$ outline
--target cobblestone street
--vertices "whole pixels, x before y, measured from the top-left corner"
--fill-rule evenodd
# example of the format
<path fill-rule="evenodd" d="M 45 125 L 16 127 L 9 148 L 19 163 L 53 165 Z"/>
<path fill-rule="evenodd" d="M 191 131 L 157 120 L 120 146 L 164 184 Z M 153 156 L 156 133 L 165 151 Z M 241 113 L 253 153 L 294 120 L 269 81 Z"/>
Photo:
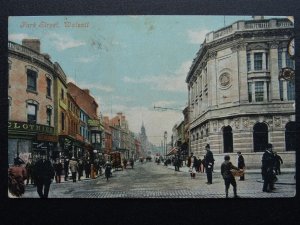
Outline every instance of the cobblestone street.
<path fill-rule="evenodd" d="M 191 179 L 185 167 L 181 168 L 182 172 L 175 172 L 173 168 L 155 164 L 154 162 L 148 162 L 146 163 L 136 163 L 134 169 L 129 168 L 122 171 L 114 171 L 112 176 L 107 182 L 104 176 L 100 176 L 95 179 L 84 179 L 75 183 L 71 181 L 64 182 L 59 184 L 53 183 L 50 189 L 49 198 L 225 198 L 224 182 L 218 170 L 213 173 L 213 185 L 206 185 L 206 173 L 197 173 L 195 179 Z M 289 172 L 283 172 L 278 178 L 275 191 L 271 193 L 266 193 L 262 192 L 262 183 L 260 174 L 249 171 L 246 175 L 246 181 L 237 181 L 239 196 L 243 198 L 285 198 L 294 197 L 296 193 L 296 187 L 293 173 Z M 36 189 L 33 185 L 26 186 L 26 192 L 22 198 L 39 198 Z M 232 186 L 229 191 L 231 197 L 233 197 Z"/>

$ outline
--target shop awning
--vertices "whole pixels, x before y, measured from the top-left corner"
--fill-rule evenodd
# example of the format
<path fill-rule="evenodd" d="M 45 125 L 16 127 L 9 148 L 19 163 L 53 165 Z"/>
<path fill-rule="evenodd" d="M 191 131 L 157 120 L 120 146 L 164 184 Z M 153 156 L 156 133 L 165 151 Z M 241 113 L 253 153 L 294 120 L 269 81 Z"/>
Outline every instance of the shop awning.
<path fill-rule="evenodd" d="M 176 147 L 173 148 L 168 152 L 166 156 L 174 155 L 178 152 L 178 148 Z"/>

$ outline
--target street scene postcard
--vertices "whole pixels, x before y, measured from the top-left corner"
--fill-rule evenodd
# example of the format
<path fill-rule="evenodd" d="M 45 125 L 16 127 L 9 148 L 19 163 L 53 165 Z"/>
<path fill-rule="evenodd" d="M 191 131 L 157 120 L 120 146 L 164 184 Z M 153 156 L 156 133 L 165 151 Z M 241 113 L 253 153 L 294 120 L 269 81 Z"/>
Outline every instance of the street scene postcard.
<path fill-rule="evenodd" d="M 296 168 L 297 130 L 295 110 L 295 33 L 293 16 L 174 16 L 147 16 L 124 15 L 120 16 L 10 16 L 8 22 L 8 198 L 144 198 L 292 198 L 296 196 Z"/>

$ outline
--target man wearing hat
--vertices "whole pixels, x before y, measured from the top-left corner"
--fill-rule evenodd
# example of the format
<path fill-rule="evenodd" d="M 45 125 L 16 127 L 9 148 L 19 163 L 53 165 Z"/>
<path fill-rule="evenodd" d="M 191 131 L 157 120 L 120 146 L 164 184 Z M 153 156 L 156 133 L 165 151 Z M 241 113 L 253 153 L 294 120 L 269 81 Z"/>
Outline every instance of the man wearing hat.
<path fill-rule="evenodd" d="M 267 146 L 266 150 L 263 155 L 262 158 L 262 168 L 261 166 L 262 177 L 264 181 L 263 186 L 263 192 L 270 192 L 275 189 L 274 186 L 274 184 L 276 177 L 273 171 L 275 160 L 274 154 L 272 150 L 272 144 L 269 143 Z"/>
<path fill-rule="evenodd" d="M 42 155 L 42 158 L 37 161 L 34 168 L 35 174 L 36 183 L 37 187 L 37 191 L 40 198 L 48 198 L 48 195 L 50 187 L 52 180 L 53 179 L 55 174 L 54 169 L 51 162 L 50 161 L 47 157 L 46 155 Z"/>
<path fill-rule="evenodd" d="M 206 152 L 205 159 L 205 168 L 207 176 L 207 184 L 212 184 L 212 174 L 214 163 L 215 159 L 214 161 L 213 153 L 210 150 L 210 146 L 208 143 L 205 148 Z"/>
<path fill-rule="evenodd" d="M 241 153 L 240 151 L 237 152 L 238 158 L 238 168 L 244 170 L 245 166 L 244 158 Z M 239 180 L 242 181 L 244 181 L 245 180 L 244 173 L 243 176 L 241 176 Z"/>

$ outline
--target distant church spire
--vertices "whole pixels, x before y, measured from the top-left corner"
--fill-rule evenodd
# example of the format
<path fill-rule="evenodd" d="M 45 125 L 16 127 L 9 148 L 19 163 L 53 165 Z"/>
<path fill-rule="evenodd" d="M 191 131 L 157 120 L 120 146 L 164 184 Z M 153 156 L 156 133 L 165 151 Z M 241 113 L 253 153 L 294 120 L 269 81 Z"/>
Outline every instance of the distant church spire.
<path fill-rule="evenodd" d="M 143 136 L 146 136 L 146 130 L 145 132 L 144 122 L 142 122 L 141 133 Z"/>

